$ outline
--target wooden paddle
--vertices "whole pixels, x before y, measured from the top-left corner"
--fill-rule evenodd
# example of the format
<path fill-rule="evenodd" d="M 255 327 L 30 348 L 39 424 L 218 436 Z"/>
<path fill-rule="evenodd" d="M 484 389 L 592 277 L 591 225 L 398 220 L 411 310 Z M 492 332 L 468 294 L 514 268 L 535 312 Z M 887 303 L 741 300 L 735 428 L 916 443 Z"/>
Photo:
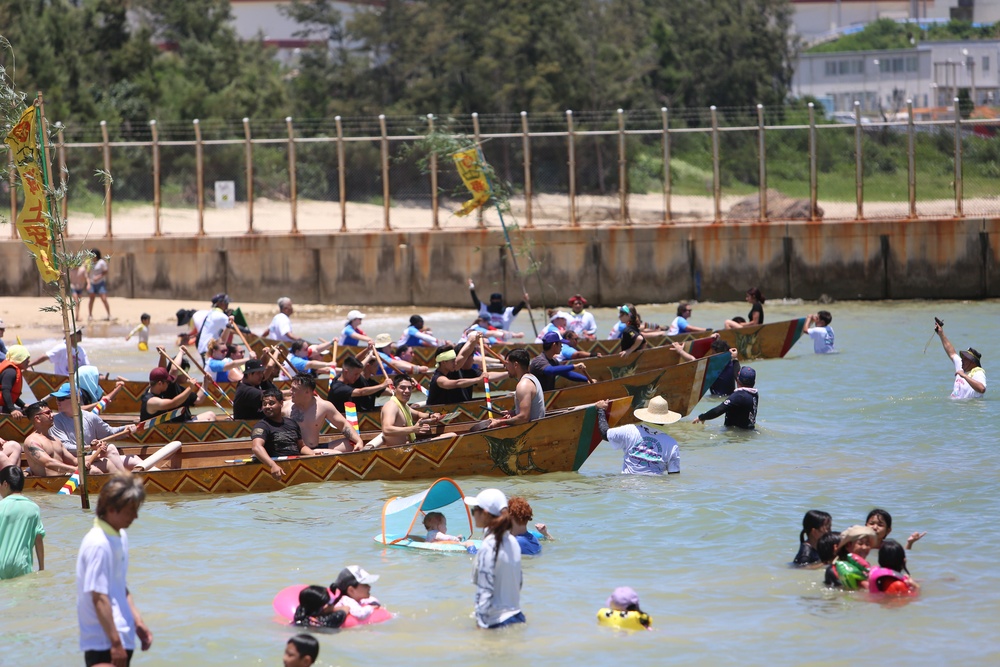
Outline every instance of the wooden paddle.
<path fill-rule="evenodd" d="M 195 355 L 190 352 L 186 346 L 182 346 L 181 349 L 189 359 L 203 374 L 212 384 L 218 390 L 220 394 L 228 400 L 231 405 L 233 405 L 233 401 L 213 377 L 205 368 L 196 357 Z"/>
<path fill-rule="evenodd" d="M 486 398 L 486 403 L 488 418 L 492 420 L 493 418 L 492 403 L 489 379 L 489 374 L 486 365 L 485 342 L 484 338 L 480 335 L 479 339 L 480 347 L 480 354 L 483 366 L 483 376 Z"/>
<path fill-rule="evenodd" d="M 208 392 L 204 389 L 201 383 L 199 383 L 192 377 L 164 351 L 160 349 L 160 354 L 167 360 L 169 364 L 175 368 L 189 380 L 193 384 L 197 391 L 201 391 L 212 400 L 212 402 L 230 418 L 233 416 Z"/>

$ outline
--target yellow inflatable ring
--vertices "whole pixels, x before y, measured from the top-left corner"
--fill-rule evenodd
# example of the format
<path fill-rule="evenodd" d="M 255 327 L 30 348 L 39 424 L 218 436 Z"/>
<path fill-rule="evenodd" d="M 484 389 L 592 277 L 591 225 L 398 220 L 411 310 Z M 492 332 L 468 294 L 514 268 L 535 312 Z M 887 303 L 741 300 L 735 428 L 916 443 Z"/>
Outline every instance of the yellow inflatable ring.
<path fill-rule="evenodd" d="M 601 608 L 597 614 L 598 623 L 601 625 L 629 630 L 643 630 L 651 628 L 651 619 L 649 615 L 643 612 L 633 611 L 618 611 L 607 608 Z"/>

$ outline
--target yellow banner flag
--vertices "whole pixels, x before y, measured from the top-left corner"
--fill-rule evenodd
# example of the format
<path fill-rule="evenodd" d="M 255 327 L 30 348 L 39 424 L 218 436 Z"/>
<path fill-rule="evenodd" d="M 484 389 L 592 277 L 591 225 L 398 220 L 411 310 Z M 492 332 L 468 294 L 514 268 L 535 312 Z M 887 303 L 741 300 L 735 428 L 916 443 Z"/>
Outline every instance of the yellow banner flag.
<path fill-rule="evenodd" d="M 29 106 L 22 115 L 19 121 L 6 136 L 5 142 L 10 148 L 21 179 L 24 196 L 24 202 L 16 222 L 18 233 L 30 252 L 35 256 L 37 266 L 42 278 L 46 282 L 53 282 L 59 279 L 59 272 L 55 267 L 53 259 L 53 244 L 44 189 L 41 165 L 42 161 L 37 139 L 38 133 L 37 110 L 35 106 Z"/>
<path fill-rule="evenodd" d="M 455 215 L 462 216 L 467 215 L 487 202 L 491 195 L 490 186 L 479 160 L 479 152 L 476 147 L 453 154 L 454 159 L 458 172 L 464 183 L 474 197 L 465 203 Z"/>

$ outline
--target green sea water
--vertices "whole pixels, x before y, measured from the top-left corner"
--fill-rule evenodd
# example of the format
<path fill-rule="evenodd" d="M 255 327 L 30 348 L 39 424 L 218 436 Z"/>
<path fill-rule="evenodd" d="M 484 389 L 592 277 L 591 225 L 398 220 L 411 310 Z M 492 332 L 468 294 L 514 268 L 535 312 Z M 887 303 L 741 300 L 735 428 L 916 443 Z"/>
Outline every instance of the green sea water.
<path fill-rule="evenodd" d="M 469 494 L 491 485 L 527 498 L 555 537 L 538 557 L 524 557 L 521 603 L 529 623 L 499 632 L 478 631 L 472 618 L 472 556 L 379 548 L 374 542 L 382 504 L 392 496 L 414 494 L 430 482 L 312 483 L 265 495 L 149 497 L 131 530 L 130 588 L 154 635 L 153 650 L 135 656 L 135 666 L 198 665 L 280 665 L 284 643 L 296 631 L 278 622 L 270 606 L 275 592 L 294 583 L 329 584 L 343 566 L 355 563 L 381 576 L 372 593 L 399 616 L 387 624 L 322 635 L 319 665 L 708 664 L 717 665 L 1000 664 L 1000 576 L 997 571 L 1000 450 L 997 387 L 981 401 L 950 402 L 953 369 L 936 338 L 923 353 L 936 314 L 957 347 L 977 347 L 990 380 L 1000 383 L 997 302 L 832 303 L 838 355 L 814 356 L 809 339 L 800 340 L 785 359 L 754 362 L 761 397 L 757 433 L 726 432 L 719 421 L 694 426 L 689 416 L 669 429 L 682 448 L 682 474 L 659 478 L 622 476 L 620 454 L 603 443 L 579 472 L 510 479 L 458 478 Z M 93 520 L 74 497 L 35 494 L 46 528 L 46 572 L 0 583 L 0 665 L 78 665 L 75 582 L 75 551 Z M 805 510 L 829 510 L 836 530 L 862 522 L 874 506 L 893 513 L 892 537 L 902 540 L 913 531 L 928 531 L 909 554 L 909 570 L 922 585 L 921 596 L 900 605 L 879 604 L 860 594 L 829 591 L 821 585 L 822 571 L 789 570 Z M 618 584 L 635 587 L 655 630 L 628 634 L 597 626 L 595 614 Z M 130 377 L 143 377 L 153 359 L 115 340 L 85 340 L 92 363 Z M 748 310 L 746 304 L 698 304 L 691 323 L 708 327 Z M 423 313 L 439 334 L 455 339 L 472 310 Z M 365 331 L 400 333 L 410 312 L 371 313 Z M 768 322 L 813 313 L 820 305 L 767 302 Z M 309 321 L 295 329 L 308 336 L 329 338 L 343 323 Z M 673 306 L 641 308 L 646 320 L 670 322 Z M 615 311 L 598 310 L 601 335 L 611 327 Z M 715 404 L 704 398 L 696 414 Z"/>

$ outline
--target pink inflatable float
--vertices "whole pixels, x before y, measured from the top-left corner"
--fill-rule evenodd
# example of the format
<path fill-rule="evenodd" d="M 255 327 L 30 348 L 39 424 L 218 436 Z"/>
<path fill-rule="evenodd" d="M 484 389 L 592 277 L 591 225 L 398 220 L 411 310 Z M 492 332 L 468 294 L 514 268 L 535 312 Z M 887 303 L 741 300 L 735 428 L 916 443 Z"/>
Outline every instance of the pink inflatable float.
<path fill-rule="evenodd" d="M 283 589 L 273 598 L 272 607 L 277 614 L 290 622 L 294 617 L 295 611 L 298 606 L 299 592 L 308 586 L 304 585 L 293 585 Z M 388 620 L 393 617 L 392 613 L 379 606 L 365 619 L 361 620 L 349 615 L 341 627 L 345 629 L 361 625 L 368 625 L 380 623 Z"/>

